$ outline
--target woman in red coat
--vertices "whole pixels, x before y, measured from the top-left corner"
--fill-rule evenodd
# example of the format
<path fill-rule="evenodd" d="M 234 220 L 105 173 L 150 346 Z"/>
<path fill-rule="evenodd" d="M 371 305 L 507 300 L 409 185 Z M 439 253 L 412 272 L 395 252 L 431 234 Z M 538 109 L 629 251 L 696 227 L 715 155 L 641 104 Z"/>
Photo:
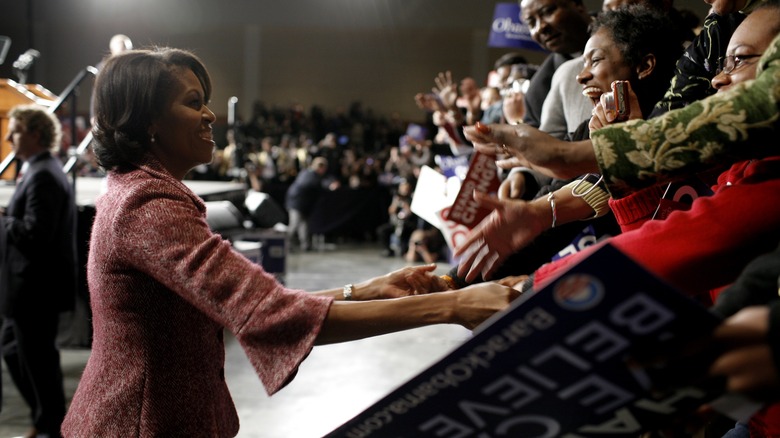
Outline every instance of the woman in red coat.
<path fill-rule="evenodd" d="M 429 274 L 433 267 L 408 268 L 342 289 L 310 293 L 286 289 L 271 276 L 233 250 L 229 243 L 208 229 L 203 202 L 181 182 L 193 167 L 211 161 L 214 145 L 211 125 L 216 118 L 207 106 L 212 88 L 204 65 L 191 53 L 172 48 L 149 51 L 130 51 L 109 59 L 96 80 L 95 154 L 108 173 L 108 191 L 97 200 L 88 264 L 88 277 L 94 321 L 93 349 L 62 429 L 67 437 L 150 436 L 236 436 L 239 422 L 224 379 L 223 328 L 231 331 L 241 344 L 269 394 L 275 392 L 289 382 L 314 344 L 345 341 L 436 323 L 454 323 L 473 328 L 496 311 L 505 308 L 517 292 L 495 283 L 467 291 L 417 295 L 417 291 L 430 290 L 437 278 Z"/>

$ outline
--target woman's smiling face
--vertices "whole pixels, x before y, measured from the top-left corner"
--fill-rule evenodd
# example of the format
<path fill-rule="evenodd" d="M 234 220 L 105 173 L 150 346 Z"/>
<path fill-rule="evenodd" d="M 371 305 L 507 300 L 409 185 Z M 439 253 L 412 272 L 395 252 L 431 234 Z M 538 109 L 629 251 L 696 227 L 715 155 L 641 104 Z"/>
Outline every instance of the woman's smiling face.
<path fill-rule="evenodd" d="M 586 45 L 583 55 L 583 68 L 577 76 L 577 80 L 583 87 L 583 94 L 591 99 L 595 106 L 602 94 L 611 91 L 611 82 L 618 80 L 628 80 L 632 78 L 632 68 L 628 65 L 608 30 L 602 28 L 590 37 Z"/>
<path fill-rule="evenodd" d="M 150 129 L 150 134 L 154 140 L 151 149 L 172 175 L 181 179 L 194 167 L 211 161 L 215 145 L 211 125 L 216 119 L 215 115 L 206 105 L 203 87 L 193 71 L 186 69 L 179 69 L 177 73 L 178 85 L 168 105 L 153 123 Z"/>
<path fill-rule="evenodd" d="M 711 80 L 712 86 L 720 92 L 728 90 L 734 85 L 756 78 L 759 58 L 770 45 L 777 33 L 771 30 L 778 28 L 778 21 L 780 21 L 780 14 L 776 8 L 771 7 L 758 9 L 747 16 L 734 32 L 729 42 L 726 54 L 731 58 L 728 63 L 728 73 L 720 72 Z"/>

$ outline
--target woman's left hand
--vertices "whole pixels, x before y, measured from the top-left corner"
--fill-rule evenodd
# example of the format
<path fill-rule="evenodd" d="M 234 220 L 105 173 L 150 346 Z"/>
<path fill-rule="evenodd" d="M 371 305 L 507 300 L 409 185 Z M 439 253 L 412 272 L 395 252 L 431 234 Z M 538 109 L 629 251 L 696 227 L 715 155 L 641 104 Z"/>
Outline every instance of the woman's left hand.
<path fill-rule="evenodd" d="M 607 92 L 601 96 L 601 97 L 593 109 L 591 118 L 589 124 L 589 131 L 593 132 L 594 131 L 616 122 L 617 113 L 613 110 L 607 110 L 605 103 Z M 628 120 L 642 119 L 643 117 L 637 96 L 632 89 L 629 82 L 627 101 L 629 109 L 629 113 Z"/>
<path fill-rule="evenodd" d="M 777 400 L 780 389 L 780 376 L 773 358 L 771 346 L 768 341 L 769 323 L 769 306 L 755 306 L 744 308 L 725 321 L 715 330 L 714 337 L 726 350 L 716 359 L 708 371 L 712 375 L 726 377 L 727 387 L 730 391 L 740 392 L 759 400 L 770 401 Z"/>
<path fill-rule="evenodd" d="M 461 257 L 458 269 L 458 276 L 463 277 L 468 282 L 475 280 L 479 274 L 487 281 L 508 256 L 527 245 L 542 232 L 546 229 L 544 224 L 549 223 L 548 217 L 544 216 L 549 207 L 543 213 L 528 202 L 520 200 L 500 200 L 481 193 L 475 193 L 474 197 L 480 206 L 494 210 L 474 228 L 456 250 L 455 257 Z"/>
<path fill-rule="evenodd" d="M 413 295 L 418 295 L 448 290 L 448 285 L 443 279 L 432 273 L 436 268 L 435 263 L 426 265 L 405 267 L 382 276 L 372 279 L 354 286 L 354 298 L 361 301 L 368 300 L 398 298 Z"/>

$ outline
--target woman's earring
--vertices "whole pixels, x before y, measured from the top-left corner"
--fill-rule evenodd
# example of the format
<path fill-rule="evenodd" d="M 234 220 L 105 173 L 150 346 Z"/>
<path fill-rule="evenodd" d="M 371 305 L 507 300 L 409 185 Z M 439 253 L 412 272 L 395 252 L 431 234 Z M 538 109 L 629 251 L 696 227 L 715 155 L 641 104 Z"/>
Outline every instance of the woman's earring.
<path fill-rule="evenodd" d="M 156 136 L 152 135 L 150 141 L 151 143 L 155 143 L 156 139 L 155 141 L 155 137 Z"/>

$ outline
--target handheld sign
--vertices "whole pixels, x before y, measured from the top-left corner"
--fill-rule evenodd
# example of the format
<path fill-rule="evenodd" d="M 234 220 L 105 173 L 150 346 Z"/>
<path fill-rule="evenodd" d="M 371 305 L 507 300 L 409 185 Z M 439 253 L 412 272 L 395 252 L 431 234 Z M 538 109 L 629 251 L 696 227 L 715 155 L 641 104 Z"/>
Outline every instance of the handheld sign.
<path fill-rule="evenodd" d="M 331 438 L 417 437 L 460 438 L 520 437 L 551 438 L 635 437 L 644 430 L 661 426 L 676 412 L 687 412 L 718 395 L 718 390 L 692 386 L 656 397 L 648 389 L 648 375 L 627 365 L 626 360 L 633 348 L 669 339 L 695 339 L 710 332 L 720 321 L 703 307 L 672 289 L 611 246 L 603 244 L 594 254 L 551 281 L 536 293 L 526 294 L 481 326 L 474 336 L 441 360 L 330 434 Z"/>
<path fill-rule="evenodd" d="M 476 151 L 472 157 L 468 171 L 457 195 L 446 217 L 450 221 L 461 224 L 470 229 L 475 226 L 493 210 L 479 206 L 473 197 L 474 190 L 488 194 L 497 192 L 500 184 L 495 158 Z"/>
<path fill-rule="evenodd" d="M 491 26 L 488 42 L 488 47 L 507 48 L 519 48 L 540 51 L 546 51 L 532 39 L 529 27 L 520 18 L 520 6 L 516 1 L 514 3 L 497 3 L 494 10 L 494 16 Z"/>

